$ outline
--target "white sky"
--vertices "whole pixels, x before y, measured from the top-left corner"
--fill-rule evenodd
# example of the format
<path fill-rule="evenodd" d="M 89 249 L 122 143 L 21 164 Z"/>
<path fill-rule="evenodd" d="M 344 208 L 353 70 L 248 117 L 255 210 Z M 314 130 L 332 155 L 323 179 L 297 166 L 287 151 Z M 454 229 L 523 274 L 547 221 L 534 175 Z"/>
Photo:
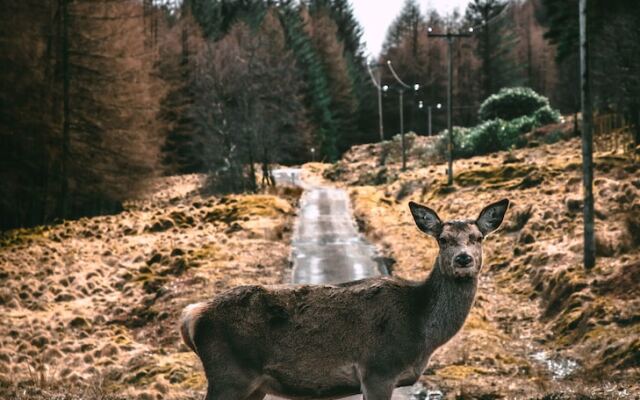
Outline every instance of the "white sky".
<path fill-rule="evenodd" d="M 380 51 L 388 28 L 392 21 L 399 13 L 405 0 L 351 0 L 355 16 L 359 21 L 363 29 L 363 40 L 366 45 L 368 53 L 373 56 L 377 56 Z M 418 0 L 423 14 L 427 8 L 434 8 L 442 15 L 451 13 L 456 7 L 463 13 L 470 0 Z"/>

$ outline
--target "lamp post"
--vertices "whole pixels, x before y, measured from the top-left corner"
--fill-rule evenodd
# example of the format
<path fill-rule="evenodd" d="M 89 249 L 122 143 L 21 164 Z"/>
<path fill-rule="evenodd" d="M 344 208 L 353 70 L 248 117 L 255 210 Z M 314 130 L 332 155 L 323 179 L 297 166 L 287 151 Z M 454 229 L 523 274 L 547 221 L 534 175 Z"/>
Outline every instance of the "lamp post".
<path fill-rule="evenodd" d="M 312 157 L 312 161 L 315 162 L 315 148 L 313 147 L 310 149 Z"/>
<path fill-rule="evenodd" d="M 427 120 L 428 128 L 428 136 L 432 136 L 432 105 L 428 105 L 427 108 L 427 112 L 428 122 Z M 437 103 L 435 107 L 437 108 L 435 109 L 439 109 L 443 108 L 441 103 Z M 419 107 L 420 109 L 424 108 L 424 104 L 422 100 L 419 103 Z"/>

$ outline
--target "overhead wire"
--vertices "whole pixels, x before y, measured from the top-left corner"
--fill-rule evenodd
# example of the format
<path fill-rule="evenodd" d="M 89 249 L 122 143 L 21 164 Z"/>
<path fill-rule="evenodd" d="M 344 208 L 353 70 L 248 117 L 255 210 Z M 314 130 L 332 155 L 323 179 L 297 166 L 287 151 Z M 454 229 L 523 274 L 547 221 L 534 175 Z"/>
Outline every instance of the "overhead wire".
<path fill-rule="evenodd" d="M 367 69 L 371 79 L 372 83 L 376 88 L 380 90 L 381 88 L 381 81 L 380 83 L 376 81 L 376 80 L 371 69 L 371 65 L 367 62 Z"/>
<path fill-rule="evenodd" d="M 387 61 L 387 65 L 392 73 L 392 74 L 398 83 L 402 86 L 407 89 L 411 89 L 411 86 L 408 85 L 404 82 L 403 82 L 395 71 L 391 63 L 391 61 Z"/>

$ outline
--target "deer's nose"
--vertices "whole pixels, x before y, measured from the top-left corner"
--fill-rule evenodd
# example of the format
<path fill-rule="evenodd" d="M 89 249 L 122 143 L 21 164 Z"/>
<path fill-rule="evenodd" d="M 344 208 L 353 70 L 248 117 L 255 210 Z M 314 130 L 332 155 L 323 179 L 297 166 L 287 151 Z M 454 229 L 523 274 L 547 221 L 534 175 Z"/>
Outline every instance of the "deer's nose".
<path fill-rule="evenodd" d="M 461 253 L 454 258 L 454 262 L 459 265 L 463 267 L 465 267 L 469 265 L 472 261 L 472 257 L 466 253 Z"/>

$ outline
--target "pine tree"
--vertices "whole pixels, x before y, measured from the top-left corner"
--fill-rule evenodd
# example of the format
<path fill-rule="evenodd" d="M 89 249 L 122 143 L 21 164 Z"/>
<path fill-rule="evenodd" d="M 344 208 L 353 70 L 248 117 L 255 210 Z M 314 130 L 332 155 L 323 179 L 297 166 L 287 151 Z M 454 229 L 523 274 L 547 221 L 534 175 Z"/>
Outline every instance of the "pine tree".
<path fill-rule="evenodd" d="M 513 28 L 513 24 L 506 11 L 507 3 L 503 0 L 474 0 L 468 6 L 465 13 L 465 19 L 470 26 L 480 26 L 478 34 L 477 54 L 482 63 L 481 71 L 483 86 L 483 97 L 485 98 L 506 86 L 516 86 L 522 83 L 520 69 L 524 66 L 521 62 L 516 64 L 513 52 L 518 39 Z"/>
<path fill-rule="evenodd" d="M 304 7 L 302 16 L 305 20 L 306 32 L 310 37 L 315 50 L 321 60 L 328 82 L 331 99 L 331 111 L 334 116 L 337 131 L 339 135 L 337 139 L 337 146 L 341 152 L 349 148 L 357 136 L 356 120 L 358 103 L 354 96 L 352 82 L 347 61 L 345 57 L 344 46 L 338 39 L 338 30 L 336 25 L 329 15 L 329 10 L 322 8 L 317 10 L 312 16 L 307 14 Z"/>
<path fill-rule="evenodd" d="M 307 0 L 307 5 L 312 16 L 327 14 L 335 24 L 337 31 L 335 35 L 338 43 L 342 46 L 343 56 L 351 88 L 351 96 L 356 105 L 355 111 L 348 117 L 352 120 L 349 123 L 350 128 L 340 128 L 341 140 L 340 149 L 343 150 L 355 143 L 364 143 L 377 140 L 377 128 L 376 121 L 370 117 L 377 112 L 375 100 L 371 95 L 373 88 L 368 77 L 366 57 L 364 55 L 362 40 L 362 29 L 353 12 L 350 2 L 346 0 Z"/>
<path fill-rule="evenodd" d="M 334 116 L 331 110 L 331 98 L 328 81 L 321 62 L 313 47 L 311 40 L 305 32 L 304 22 L 298 8 L 292 2 L 284 2 L 279 9 L 281 18 L 288 44 L 293 52 L 306 84 L 305 97 L 306 105 L 310 109 L 311 121 L 314 125 L 315 139 L 320 147 L 320 154 L 328 160 L 336 160 L 338 155 L 337 144 L 338 134 Z"/>

